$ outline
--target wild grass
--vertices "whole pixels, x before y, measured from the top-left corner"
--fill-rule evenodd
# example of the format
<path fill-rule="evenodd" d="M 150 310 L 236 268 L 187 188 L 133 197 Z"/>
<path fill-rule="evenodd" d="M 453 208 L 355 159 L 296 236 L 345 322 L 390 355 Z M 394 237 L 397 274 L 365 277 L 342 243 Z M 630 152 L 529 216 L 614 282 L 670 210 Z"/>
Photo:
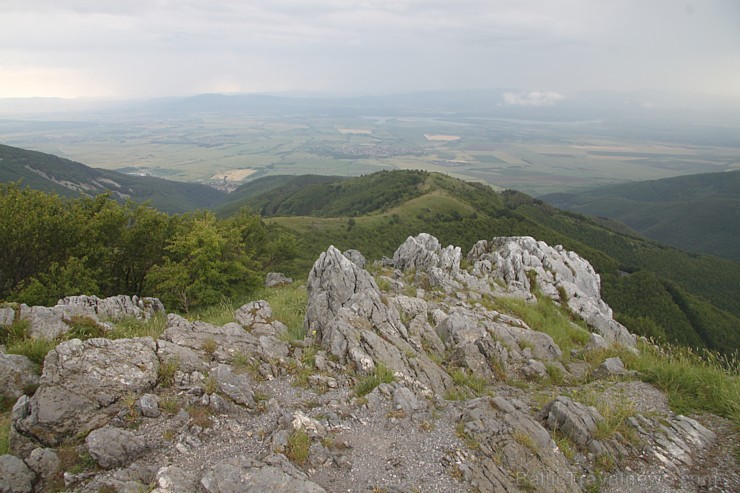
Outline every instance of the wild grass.
<path fill-rule="evenodd" d="M 278 320 L 285 324 L 288 328 L 288 338 L 291 340 L 302 340 L 306 335 L 303 326 L 305 315 L 308 295 L 305 287 L 295 283 L 271 288 L 266 288 L 255 293 L 255 299 L 263 299 L 269 303 L 273 314 L 273 318 Z"/>
<path fill-rule="evenodd" d="M 728 358 L 709 351 L 699 351 L 684 347 L 666 346 L 660 348 L 647 344 L 640 344 L 638 355 L 626 351 L 620 356 L 628 368 L 639 371 L 641 379 L 656 386 L 667 393 L 670 407 L 676 412 L 684 414 L 695 412 L 707 412 L 714 413 L 732 420 L 735 424 L 740 425 L 740 376 L 736 357 Z"/>
<path fill-rule="evenodd" d="M 486 379 L 476 375 L 472 372 L 468 373 L 465 369 L 459 368 L 454 368 L 448 372 L 457 386 L 468 390 L 470 394 L 465 398 L 478 397 L 488 394 L 488 383 Z M 463 399 L 451 399 L 454 400 L 465 400 Z"/>
<path fill-rule="evenodd" d="M 589 337 L 589 331 L 583 326 L 573 322 L 564 308 L 560 307 L 548 297 L 540 294 L 536 303 L 527 302 L 521 299 L 509 298 L 484 298 L 483 303 L 487 308 L 513 315 L 523 320 L 532 329 L 550 335 L 563 352 L 564 360 L 569 357 L 571 349 L 580 349 L 588 343 Z"/>
<path fill-rule="evenodd" d="M 310 438 L 303 428 L 295 431 L 288 437 L 288 444 L 286 452 L 286 456 L 295 463 L 302 465 L 307 462 L 309 454 L 310 442 Z"/>
<path fill-rule="evenodd" d="M 369 393 L 382 383 L 392 383 L 395 379 L 393 371 L 389 369 L 382 364 L 378 364 L 375 368 L 373 374 L 365 377 L 359 381 L 355 389 L 356 397 L 363 397 Z"/>
<path fill-rule="evenodd" d="M 128 317 L 115 322 L 113 330 L 105 336 L 110 339 L 116 339 L 142 337 L 151 337 L 156 340 L 163 334 L 166 328 L 167 324 L 166 316 L 162 314 L 155 314 L 147 320 L 143 320 L 132 317 Z"/>

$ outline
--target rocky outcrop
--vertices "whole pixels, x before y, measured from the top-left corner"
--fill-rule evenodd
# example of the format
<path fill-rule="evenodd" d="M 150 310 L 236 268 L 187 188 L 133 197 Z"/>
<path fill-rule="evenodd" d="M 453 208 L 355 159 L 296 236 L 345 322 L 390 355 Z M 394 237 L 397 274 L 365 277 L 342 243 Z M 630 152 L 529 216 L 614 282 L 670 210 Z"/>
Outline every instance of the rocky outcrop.
<path fill-rule="evenodd" d="M 63 297 L 54 307 L 34 306 L 30 307 L 22 303 L 18 309 L 19 319 L 28 321 L 30 325 L 28 331 L 29 335 L 34 338 L 53 339 L 70 331 L 70 321 L 75 317 L 85 317 L 98 322 L 117 321 L 130 317 L 145 320 L 158 313 L 164 313 L 165 309 L 161 302 L 155 298 L 142 298 L 121 295 L 102 299 L 95 296 L 82 296 Z"/>
<path fill-rule="evenodd" d="M 157 383 L 159 364 L 154 339 L 147 338 L 111 340 L 99 338 L 85 341 L 74 339 L 59 345 L 47 355 L 39 388 L 33 396 L 18 409 L 13 425 L 19 433 L 47 446 L 57 446 L 67 437 L 84 434 L 107 423 L 121 408 L 121 400 L 125 395 L 143 393 L 152 389 Z"/>
<path fill-rule="evenodd" d="M 581 492 L 564 457 L 557 451 L 547 430 L 532 418 L 524 404 L 501 397 L 472 400 L 464 409 L 461 422 L 462 432 L 480 451 L 481 460 L 464 463 L 460 469 L 464 478 L 480 491 L 504 491 L 508 492 L 527 491 Z"/>
<path fill-rule="evenodd" d="M 582 318 L 596 331 L 607 340 L 632 348 L 636 342 L 636 337 L 628 332 L 626 328 L 613 319 L 612 311 L 600 297 L 600 278 L 588 261 L 584 259 L 574 252 L 565 250 L 561 245 L 552 247 L 531 237 L 498 237 L 489 242 L 485 240 L 478 242 L 467 256 L 467 260 L 474 264 L 473 271 L 479 275 L 486 275 L 504 282 L 510 292 L 531 294 L 534 287 L 530 280 L 530 274 L 534 279 L 537 287 L 542 294 L 568 306 L 577 315 Z"/>
<path fill-rule="evenodd" d="M 335 247 L 330 247 L 326 252 L 322 253 L 310 272 L 307 286 L 308 296 L 305 324 L 307 332 L 316 334 L 317 341 L 331 354 L 338 358 L 341 363 L 353 365 L 360 373 L 371 374 L 379 363 L 398 373 L 399 378 L 408 379 L 427 393 L 442 392 L 452 384 L 450 377 L 435 364 L 429 358 L 420 348 L 414 344 L 395 307 L 382 299 L 378 286 L 370 274 L 345 257 Z"/>

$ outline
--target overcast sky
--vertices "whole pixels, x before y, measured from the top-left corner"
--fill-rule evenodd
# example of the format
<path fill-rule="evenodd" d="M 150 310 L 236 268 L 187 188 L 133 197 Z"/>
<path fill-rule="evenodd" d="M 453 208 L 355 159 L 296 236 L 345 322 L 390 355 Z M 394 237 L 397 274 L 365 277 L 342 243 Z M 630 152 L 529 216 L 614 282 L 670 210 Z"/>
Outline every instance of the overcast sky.
<path fill-rule="evenodd" d="M 547 100 L 582 90 L 651 90 L 698 93 L 740 97 L 740 0 L 395 0 L 0 0 L 0 97 L 52 96 L 67 97 L 94 96 L 137 97 L 222 92 L 318 91 L 345 94 L 379 94 L 420 90 L 510 88 L 534 92 Z"/>

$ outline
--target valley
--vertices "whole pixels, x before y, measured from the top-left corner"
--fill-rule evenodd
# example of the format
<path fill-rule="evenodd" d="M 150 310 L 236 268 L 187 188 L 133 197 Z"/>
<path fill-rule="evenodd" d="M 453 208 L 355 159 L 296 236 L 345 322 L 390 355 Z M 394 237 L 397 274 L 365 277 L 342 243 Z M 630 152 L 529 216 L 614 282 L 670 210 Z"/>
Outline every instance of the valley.
<path fill-rule="evenodd" d="M 415 169 L 444 173 L 460 179 L 485 182 L 499 189 L 514 188 L 533 195 L 579 191 L 604 185 L 739 168 L 737 122 L 703 114 L 697 121 L 693 115 L 653 114 L 633 110 L 583 112 L 577 108 L 549 109 L 507 108 L 480 96 L 477 105 L 457 103 L 447 94 L 401 104 L 381 99 L 328 99 L 274 98 L 264 101 L 254 97 L 205 95 L 179 100 L 157 100 L 125 104 L 96 112 L 4 114 L 0 105 L 0 143 L 50 153 L 95 167 L 180 181 L 201 182 L 229 191 L 242 182 L 264 176 L 314 174 L 344 176 L 359 176 L 377 171 Z"/>

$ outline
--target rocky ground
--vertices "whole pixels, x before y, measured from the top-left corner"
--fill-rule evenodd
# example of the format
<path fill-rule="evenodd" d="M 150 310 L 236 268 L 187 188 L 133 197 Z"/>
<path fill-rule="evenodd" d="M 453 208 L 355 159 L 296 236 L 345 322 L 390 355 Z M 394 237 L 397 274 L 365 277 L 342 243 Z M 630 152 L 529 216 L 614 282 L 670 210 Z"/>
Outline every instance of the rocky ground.
<path fill-rule="evenodd" d="M 306 339 L 292 341 L 265 301 L 251 302 L 236 311 L 233 322 L 220 327 L 168 314 L 166 331 L 158 338 L 69 340 L 48 354 L 40 380 L 35 381 L 22 357 L 0 354 L 0 376 L 13 400 L 10 455 L 0 456 L 0 492 L 62 491 L 89 492 L 241 492 L 248 491 L 341 492 L 546 492 L 737 491 L 740 483 L 736 461 L 738 446 L 737 427 L 719 416 L 678 416 L 670 411 L 665 395 L 624 368 L 615 351 L 636 351 L 636 338 L 614 320 L 599 295 L 599 278 L 587 262 L 573 253 L 526 238 L 500 238 L 477 244 L 463 261 L 459 247 L 442 248 L 429 234 L 407 239 L 394 256 L 368 269 L 359 251 L 340 252 L 331 246 L 316 262 L 307 282 Z M 107 301 L 70 299 L 32 319 L 35 332 L 65 331 L 64 318 L 82 309 L 86 316 L 116 320 L 118 309 L 144 317 L 162 308 L 152 300 Z M 545 296 L 581 325 L 569 323 L 573 343 L 561 348 L 552 336 L 503 311 L 495 300 L 514 299 L 532 303 Z M 39 388 L 28 396 L 29 382 Z"/>

